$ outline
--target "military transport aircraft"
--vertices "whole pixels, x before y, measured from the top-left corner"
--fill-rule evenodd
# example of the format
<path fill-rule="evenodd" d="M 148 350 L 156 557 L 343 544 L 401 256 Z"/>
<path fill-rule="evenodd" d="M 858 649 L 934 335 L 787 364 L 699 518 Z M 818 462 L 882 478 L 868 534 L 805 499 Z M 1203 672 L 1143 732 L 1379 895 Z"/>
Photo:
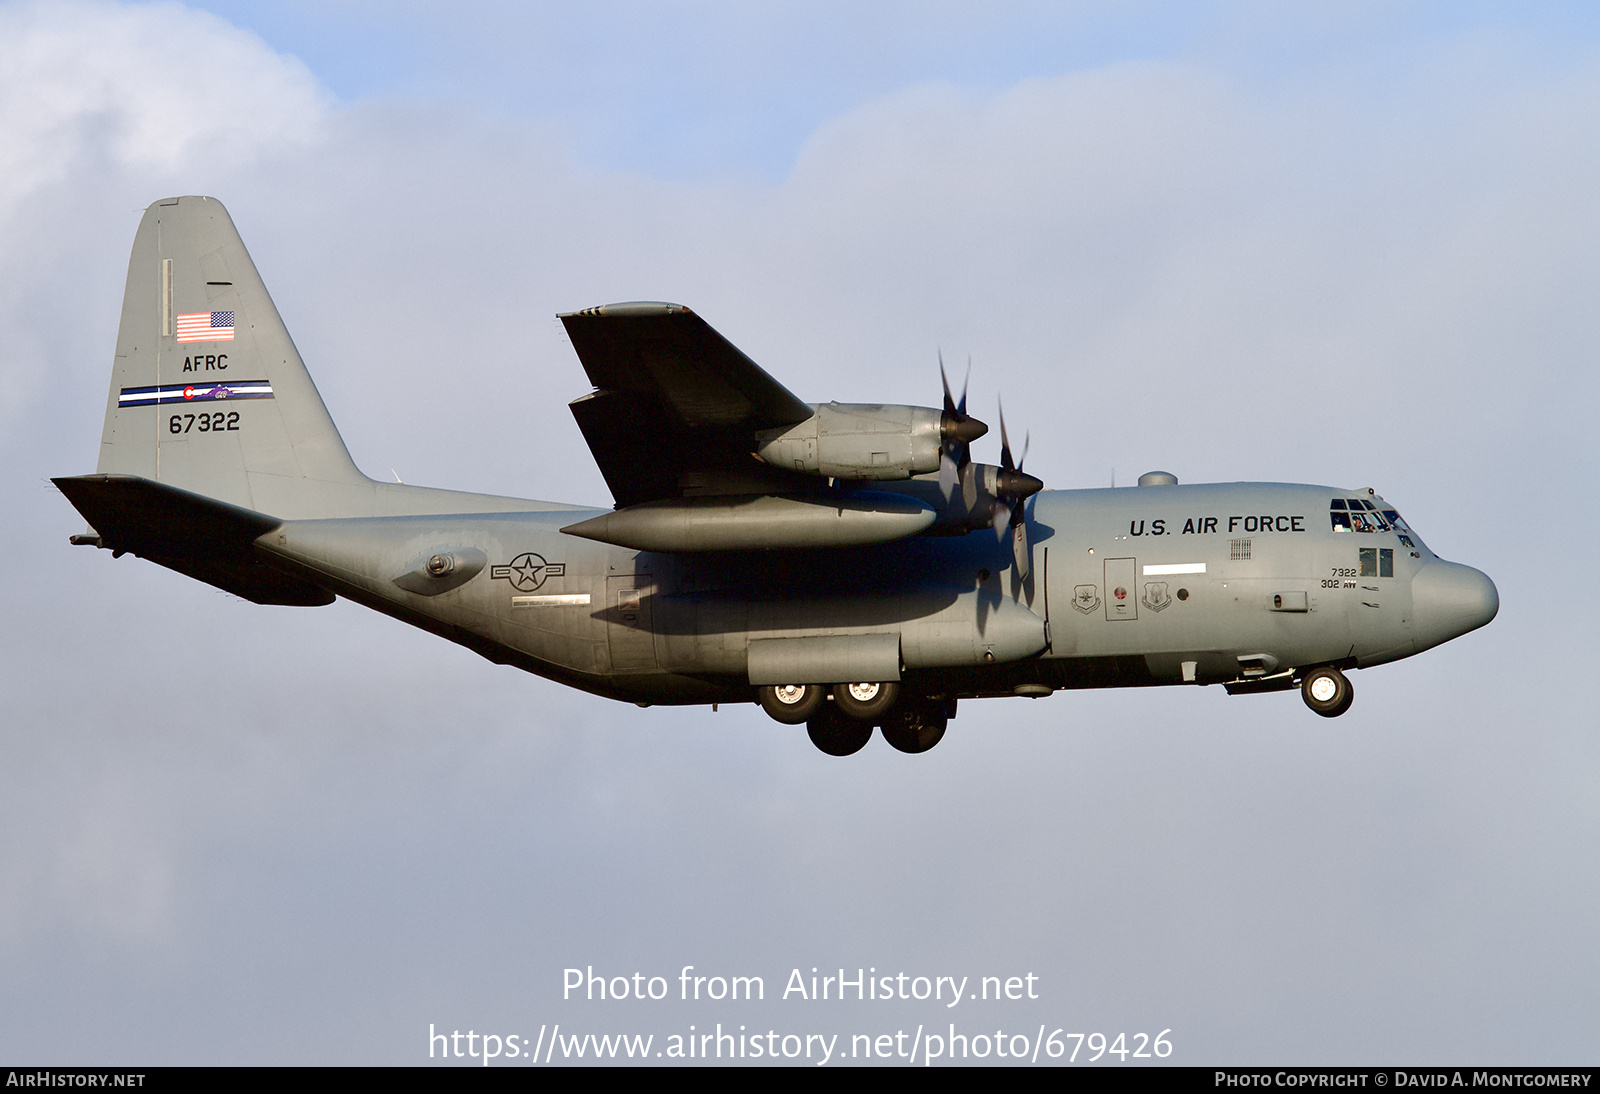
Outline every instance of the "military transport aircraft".
<path fill-rule="evenodd" d="M 935 746 L 962 698 L 1047 695 L 1062 688 L 1222 684 L 1231 695 L 1299 688 L 1312 711 L 1333 718 L 1351 707 L 1349 671 L 1411 656 L 1488 623 L 1499 609 L 1496 587 L 1482 572 L 1437 558 L 1390 504 L 1372 490 L 1264 483 L 1180 485 L 1170 473 L 1144 474 L 1136 488 L 1049 491 L 1014 458 L 1002 417 L 1000 465 L 974 463 L 970 445 L 988 431 L 945 386 L 942 407 L 802 402 L 683 305 L 647 302 L 605 305 L 560 316 L 594 389 L 570 406 L 616 502 L 609 510 L 372 481 L 354 465 L 227 212 L 216 199 L 185 195 L 148 208 L 132 249 L 97 473 L 53 480 L 92 526 L 71 541 L 134 554 L 260 604 L 325 605 L 341 595 L 468 647 L 491 660 L 637 705 L 757 702 L 779 723 L 802 724 L 825 753 L 850 755 L 879 727 L 890 746 L 913 754 Z"/>

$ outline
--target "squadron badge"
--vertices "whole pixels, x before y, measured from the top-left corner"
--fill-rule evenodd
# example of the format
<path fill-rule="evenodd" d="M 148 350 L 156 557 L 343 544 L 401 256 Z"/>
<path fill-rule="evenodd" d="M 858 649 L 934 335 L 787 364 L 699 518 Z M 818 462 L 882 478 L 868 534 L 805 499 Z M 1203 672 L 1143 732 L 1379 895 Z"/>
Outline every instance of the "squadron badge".
<path fill-rule="evenodd" d="M 1144 606 L 1158 613 L 1171 604 L 1172 599 L 1168 591 L 1168 585 L 1164 582 L 1151 582 L 1145 584 L 1142 600 Z"/>

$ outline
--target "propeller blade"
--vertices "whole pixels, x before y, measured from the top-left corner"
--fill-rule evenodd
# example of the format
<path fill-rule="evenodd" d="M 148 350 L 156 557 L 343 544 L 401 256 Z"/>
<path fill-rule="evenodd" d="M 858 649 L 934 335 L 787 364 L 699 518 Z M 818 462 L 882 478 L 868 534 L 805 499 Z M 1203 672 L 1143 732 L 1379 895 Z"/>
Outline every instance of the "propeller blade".
<path fill-rule="evenodd" d="M 970 514 L 977 504 L 979 484 L 978 480 L 979 472 L 977 467 L 968 460 L 959 470 L 961 479 L 962 495 L 966 510 Z"/>
<path fill-rule="evenodd" d="M 993 516 L 997 536 L 1004 537 L 1006 527 L 1011 533 L 1014 559 L 1019 576 L 1026 578 L 1030 568 L 1030 554 L 1026 531 L 1026 503 L 1028 498 L 1043 488 L 1043 481 L 1021 470 L 1031 444 L 1031 432 L 1025 435 L 1020 459 L 1014 463 L 1001 402 L 999 410 L 1001 439 L 1001 466 L 995 474 L 994 490 L 997 498 Z"/>
<path fill-rule="evenodd" d="M 1006 471 L 1014 471 L 1016 468 L 1012 461 L 1010 446 L 1003 413 L 1003 404 L 997 401 L 999 408 L 999 417 L 1002 443 L 1001 458 L 1001 466 Z"/>
<path fill-rule="evenodd" d="M 1001 498 L 995 502 L 992 518 L 992 522 L 998 542 L 1003 540 L 1011 522 L 1013 510 L 1008 500 Z"/>
<path fill-rule="evenodd" d="M 959 402 L 954 398 L 948 380 L 948 373 L 939 350 L 938 358 L 943 394 L 943 410 L 941 428 L 941 455 L 939 477 L 941 489 L 947 501 L 953 501 L 957 485 L 961 486 L 962 494 L 969 512 L 977 502 L 977 484 L 967 472 L 971 465 L 970 443 L 988 433 L 986 424 L 967 415 L 966 410 L 971 367 L 970 359 Z"/>

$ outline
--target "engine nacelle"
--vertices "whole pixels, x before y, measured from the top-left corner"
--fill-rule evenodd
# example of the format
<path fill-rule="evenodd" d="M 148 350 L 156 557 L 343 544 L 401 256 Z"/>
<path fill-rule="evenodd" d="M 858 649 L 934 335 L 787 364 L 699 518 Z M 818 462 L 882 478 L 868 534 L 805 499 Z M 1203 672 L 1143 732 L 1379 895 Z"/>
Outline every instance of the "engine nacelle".
<path fill-rule="evenodd" d="M 842 403 L 818 404 L 815 415 L 793 426 L 757 433 L 757 456 L 773 466 L 819 476 L 849 480 L 897 480 L 939 470 L 942 439 L 947 431 L 944 414 L 938 409 L 899 405 Z"/>
<path fill-rule="evenodd" d="M 1008 471 L 1002 467 L 988 464 L 972 463 L 966 466 L 959 481 L 948 487 L 936 476 L 924 474 L 905 481 L 859 488 L 874 493 L 890 492 L 916 498 L 933 510 L 936 518 L 925 534 L 940 535 L 960 534 L 990 527 L 1000 504 L 1020 504 L 1044 486 L 1040 480 L 1019 470 Z"/>

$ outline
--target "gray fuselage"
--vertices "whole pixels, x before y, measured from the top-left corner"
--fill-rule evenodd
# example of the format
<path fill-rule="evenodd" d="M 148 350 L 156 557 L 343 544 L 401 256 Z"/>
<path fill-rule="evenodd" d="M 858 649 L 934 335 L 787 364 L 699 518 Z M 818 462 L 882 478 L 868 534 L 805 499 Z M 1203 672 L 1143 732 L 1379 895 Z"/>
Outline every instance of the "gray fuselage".
<path fill-rule="evenodd" d="M 1412 655 L 1489 622 L 1499 606 L 1493 582 L 1477 570 L 1440 560 L 1371 492 L 1302 485 L 1245 483 L 1041 492 L 1028 503 L 1029 574 L 1018 578 L 1009 543 L 984 530 L 961 535 L 925 535 L 874 546 L 821 550 L 667 554 L 629 550 L 560 532 L 590 511 L 572 510 L 288 521 L 256 542 L 276 566 L 506 663 L 605 696 L 647 704 L 749 701 L 759 684 L 901 679 L 921 693 L 954 698 L 1043 692 L 1062 688 L 1222 682 L 1246 690 L 1317 665 L 1364 668 Z M 1329 507 L 1359 504 L 1375 515 L 1339 518 Z"/>

